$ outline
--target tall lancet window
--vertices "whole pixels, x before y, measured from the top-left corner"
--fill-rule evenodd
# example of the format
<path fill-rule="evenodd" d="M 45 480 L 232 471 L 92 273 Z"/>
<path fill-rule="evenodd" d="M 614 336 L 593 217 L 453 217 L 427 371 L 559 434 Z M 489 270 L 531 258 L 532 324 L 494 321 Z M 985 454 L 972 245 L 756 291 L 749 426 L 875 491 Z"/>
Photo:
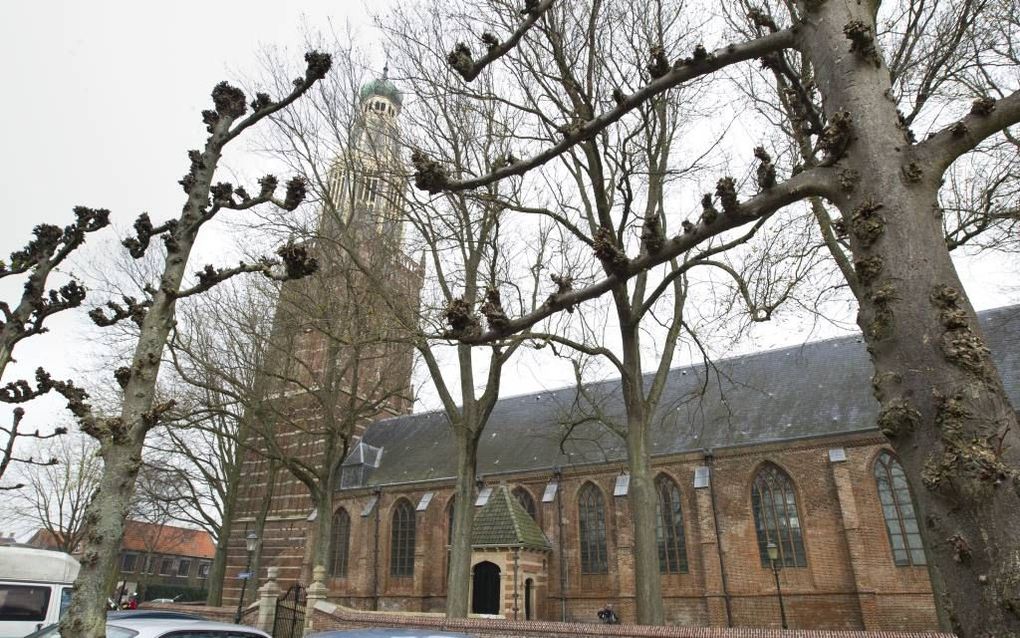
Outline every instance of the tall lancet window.
<path fill-rule="evenodd" d="M 752 487 L 752 504 L 760 556 L 763 566 L 771 565 L 768 554 L 768 543 L 773 543 L 778 547 L 780 563 L 786 567 L 806 567 L 806 556 L 795 492 L 791 479 L 783 470 L 772 464 L 767 464 L 759 470 Z"/>
<path fill-rule="evenodd" d="M 346 510 L 341 508 L 334 515 L 332 523 L 332 536 L 330 550 L 330 575 L 335 578 L 341 578 L 346 577 L 349 554 L 349 544 L 351 519 Z"/>
<path fill-rule="evenodd" d="M 887 452 L 882 451 L 876 461 L 874 470 L 878 493 L 882 508 L 895 564 L 899 566 L 917 565 L 922 566 L 927 564 L 926 558 L 919 530 L 917 518 L 910 491 L 903 469 L 897 459 Z"/>
<path fill-rule="evenodd" d="M 401 577 L 409 577 L 414 575 L 415 527 L 415 510 L 407 499 L 402 499 L 395 506 L 392 520 L 391 541 L 390 572 L 392 576 Z"/>
<path fill-rule="evenodd" d="M 660 573 L 686 573 L 688 569 L 680 491 L 676 483 L 666 475 L 661 474 L 654 480 L 658 499 L 657 524 L 657 538 Z"/>
<path fill-rule="evenodd" d="M 582 574 L 603 574 L 608 573 L 605 512 L 604 501 L 601 491 L 592 483 L 588 483 L 580 490 L 578 498 L 579 518 L 579 531 L 581 570 Z"/>

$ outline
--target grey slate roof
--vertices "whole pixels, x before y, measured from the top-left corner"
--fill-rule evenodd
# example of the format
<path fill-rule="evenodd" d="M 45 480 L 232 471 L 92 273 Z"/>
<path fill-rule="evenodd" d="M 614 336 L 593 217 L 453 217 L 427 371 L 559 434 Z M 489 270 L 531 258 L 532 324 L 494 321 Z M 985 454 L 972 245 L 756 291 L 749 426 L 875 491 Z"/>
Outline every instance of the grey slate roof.
<path fill-rule="evenodd" d="M 551 547 L 546 537 L 537 524 L 512 495 L 504 483 L 494 489 L 487 502 L 475 515 L 472 531 L 472 546 L 476 548 L 493 547 L 518 547 L 528 549 L 546 550 Z"/>
<path fill-rule="evenodd" d="M 871 393 L 872 367 L 860 336 L 853 335 L 716 361 L 708 370 L 702 365 L 671 369 L 662 401 L 652 423 L 652 455 L 875 430 L 878 405 Z M 575 427 L 569 440 L 559 443 L 566 424 L 594 413 L 591 405 L 579 398 L 575 387 L 502 399 L 496 404 L 479 445 L 478 474 L 546 469 L 559 466 L 625 459 L 624 441 L 591 419 Z M 381 464 L 367 475 L 368 486 L 455 477 L 455 460 L 453 439 L 442 410 L 386 419 L 372 424 L 364 435 L 364 442 L 384 449 Z M 988 310 L 979 314 L 992 353 L 1014 407 L 1020 407 L 1020 305 Z M 617 379 L 586 386 L 605 418 L 620 421 L 624 413 Z"/>

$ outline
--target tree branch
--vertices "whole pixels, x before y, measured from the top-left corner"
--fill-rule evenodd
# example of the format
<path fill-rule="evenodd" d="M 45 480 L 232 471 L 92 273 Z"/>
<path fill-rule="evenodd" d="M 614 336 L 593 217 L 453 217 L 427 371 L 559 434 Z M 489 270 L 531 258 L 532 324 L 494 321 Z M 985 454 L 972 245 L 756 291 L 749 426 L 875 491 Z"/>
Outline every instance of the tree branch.
<path fill-rule="evenodd" d="M 471 82 L 489 65 L 511 51 L 538 20 L 553 4 L 555 0 L 545 0 L 537 3 L 532 0 L 526 4 L 535 6 L 528 6 L 521 12 L 527 16 L 509 38 L 503 42 L 499 42 L 495 35 L 488 32 L 482 34 L 481 41 L 489 47 L 487 53 L 477 61 L 473 60 L 468 45 L 459 42 L 448 55 L 447 60 L 457 73 L 467 82 Z"/>
<path fill-rule="evenodd" d="M 514 162 L 479 177 L 458 181 L 450 179 L 442 166 L 417 151 L 412 157 L 415 167 L 415 183 L 418 188 L 434 194 L 443 191 L 461 191 L 481 187 L 509 177 L 521 175 L 551 160 L 578 143 L 590 138 L 651 98 L 690 80 L 704 76 L 735 63 L 759 57 L 794 45 L 796 39 L 793 29 L 786 29 L 740 44 L 732 44 L 697 59 L 678 59 L 670 70 L 630 95 L 619 95 L 616 108 L 566 130 L 562 140 L 530 158 Z"/>
<path fill-rule="evenodd" d="M 703 219 L 698 225 L 690 227 L 689 231 L 666 241 L 661 249 L 654 253 L 645 253 L 632 260 L 624 259 L 614 272 L 604 279 L 586 287 L 553 295 L 537 309 L 515 319 L 509 319 L 500 330 L 489 329 L 484 332 L 473 334 L 446 334 L 435 338 L 455 339 L 463 343 L 476 344 L 494 342 L 521 331 L 558 312 L 599 296 L 638 274 L 678 256 L 710 238 L 749 222 L 770 216 L 783 207 L 811 195 L 825 196 L 831 194 L 835 177 L 830 167 L 818 167 L 800 173 L 783 183 L 762 192 L 741 204 L 737 204 L 728 211 L 720 214 L 710 223 Z"/>
<path fill-rule="evenodd" d="M 1020 121 L 1020 91 L 1015 91 L 1008 96 L 997 101 L 987 98 L 981 98 L 975 101 L 970 113 L 965 117 L 917 145 L 914 150 L 919 156 L 928 158 L 931 163 L 940 173 L 946 169 L 960 156 L 974 149 L 985 139 Z"/>

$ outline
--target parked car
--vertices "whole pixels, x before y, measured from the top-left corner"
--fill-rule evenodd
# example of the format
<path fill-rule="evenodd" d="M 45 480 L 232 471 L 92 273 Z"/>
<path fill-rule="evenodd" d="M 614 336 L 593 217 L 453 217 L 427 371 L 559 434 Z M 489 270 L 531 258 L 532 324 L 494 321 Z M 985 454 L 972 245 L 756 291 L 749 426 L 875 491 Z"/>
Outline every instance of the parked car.
<path fill-rule="evenodd" d="M 172 638 L 271 638 L 267 633 L 247 626 L 201 620 L 152 618 L 121 618 L 107 621 L 106 638 L 162 638 L 172 636 Z M 60 638 L 59 624 L 53 624 L 24 638 Z"/>
<path fill-rule="evenodd" d="M 361 628 L 357 629 L 326 631 L 306 635 L 305 638 L 477 638 L 471 634 L 437 631 L 426 628 Z"/>
<path fill-rule="evenodd" d="M 111 611 L 107 613 L 107 620 L 136 619 L 146 618 L 165 619 L 196 620 L 208 621 L 208 619 L 200 615 L 187 612 L 183 612 L 170 610 L 152 609 L 138 609 L 134 610 L 127 610 Z"/>
<path fill-rule="evenodd" d="M 19 545 L 0 546 L 0 638 L 20 638 L 45 626 L 57 622 L 70 604 L 72 586 L 80 567 L 78 561 L 64 552 L 46 550 Z"/>

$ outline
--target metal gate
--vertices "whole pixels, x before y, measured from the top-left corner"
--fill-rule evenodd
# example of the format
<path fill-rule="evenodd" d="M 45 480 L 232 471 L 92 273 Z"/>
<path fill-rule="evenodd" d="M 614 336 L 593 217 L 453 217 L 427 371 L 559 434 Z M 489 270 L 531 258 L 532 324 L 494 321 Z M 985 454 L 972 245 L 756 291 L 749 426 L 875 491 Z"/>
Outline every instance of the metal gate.
<path fill-rule="evenodd" d="M 299 584 L 294 584 L 277 600 L 272 634 L 273 638 L 302 638 L 306 605 L 306 589 Z"/>

